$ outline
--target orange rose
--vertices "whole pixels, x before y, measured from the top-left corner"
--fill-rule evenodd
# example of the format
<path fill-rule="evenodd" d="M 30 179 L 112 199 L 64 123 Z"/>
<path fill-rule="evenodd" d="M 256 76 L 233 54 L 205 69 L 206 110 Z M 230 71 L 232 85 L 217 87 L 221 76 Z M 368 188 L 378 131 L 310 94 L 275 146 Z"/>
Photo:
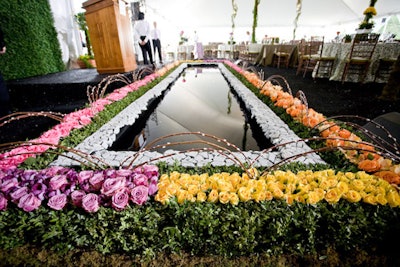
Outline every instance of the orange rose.
<path fill-rule="evenodd" d="M 400 176 L 397 174 L 391 171 L 379 171 L 372 174 L 374 175 L 382 179 L 383 179 L 392 184 L 400 184 Z"/>
<path fill-rule="evenodd" d="M 370 160 L 366 159 L 358 163 L 358 168 L 367 172 L 374 172 L 380 170 L 381 168 L 380 164 L 375 160 Z"/>

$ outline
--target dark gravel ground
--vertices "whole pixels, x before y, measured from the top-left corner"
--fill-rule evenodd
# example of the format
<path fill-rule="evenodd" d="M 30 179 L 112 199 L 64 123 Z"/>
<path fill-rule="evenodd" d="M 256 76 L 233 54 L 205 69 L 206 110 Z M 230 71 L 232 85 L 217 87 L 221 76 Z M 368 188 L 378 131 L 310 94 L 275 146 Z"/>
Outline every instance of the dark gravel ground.
<path fill-rule="evenodd" d="M 341 115 L 356 115 L 372 119 L 379 116 L 393 111 L 400 112 L 400 101 L 383 101 L 377 99 L 385 84 L 372 83 L 366 84 L 343 83 L 320 79 L 313 80 L 310 75 L 304 78 L 300 75 L 296 76 L 295 69 L 280 69 L 269 67 L 257 68 L 263 70 L 266 78 L 276 74 L 285 77 L 294 95 L 300 90 L 304 92 L 309 106 L 327 117 Z M 95 86 L 108 75 L 99 75 L 95 69 L 78 69 L 59 73 L 7 82 L 14 111 L 50 111 L 64 113 L 69 113 L 83 107 L 87 102 L 86 90 L 88 86 Z M 0 144 L 15 141 L 20 141 L 37 137 L 44 131 L 58 122 L 42 117 L 34 117 L 15 121 L 0 128 Z M 116 83 L 111 85 L 107 91 L 123 86 L 123 83 Z"/>

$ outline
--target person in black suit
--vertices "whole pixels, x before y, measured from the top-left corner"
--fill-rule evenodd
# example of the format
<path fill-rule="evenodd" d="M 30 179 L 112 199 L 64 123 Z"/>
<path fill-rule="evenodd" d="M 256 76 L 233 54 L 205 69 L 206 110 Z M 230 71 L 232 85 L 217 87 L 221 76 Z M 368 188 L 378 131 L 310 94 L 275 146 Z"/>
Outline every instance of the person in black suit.
<path fill-rule="evenodd" d="M 134 36 L 136 41 L 138 42 L 142 52 L 143 60 L 144 64 L 149 64 L 148 60 L 148 56 L 149 56 L 151 65 L 152 64 L 154 64 L 151 48 L 150 39 L 150 25 L 144 18 L 144 14 L 143 12 L 139 12 L 138 19 L 135 24 L 134 29 Z"/>

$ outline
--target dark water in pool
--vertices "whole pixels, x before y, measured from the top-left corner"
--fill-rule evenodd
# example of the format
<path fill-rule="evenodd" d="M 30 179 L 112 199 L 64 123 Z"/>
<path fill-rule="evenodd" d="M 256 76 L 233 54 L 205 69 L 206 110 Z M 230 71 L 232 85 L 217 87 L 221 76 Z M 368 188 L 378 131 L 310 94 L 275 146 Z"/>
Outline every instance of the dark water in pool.
<path fill-rule="evenodd" d="M 214 67 L 185 68 L 184 73 L 178 78 L 162 99 L 153 103 L 154 109 L 144 115 L 133 125 L 122 130 L 110 150 L 137 150 L 160 137 L 177 133 L 188 132 L 201 132 L 222 138 L 235 145 L 244 151 L 251 150 L 257 150 L 261 148 L 253 136 L 252 128 L 234 95 L 231 91 L 229 85 L 218 68 Z M 156 149 L 156 151 L 163 152 L 167 149 L 172 149 L 182 151 L 192 148 L 210 147 L 205 144 L 193 144 L 195 140 L 211 141 L 221 146 L 227 147 L 223 142 L 218 142 L 201 135 L 177 136 L 166 139 L 156 144 L 161 144 L 186 141 L 191 143 L 189 144 Z"/>

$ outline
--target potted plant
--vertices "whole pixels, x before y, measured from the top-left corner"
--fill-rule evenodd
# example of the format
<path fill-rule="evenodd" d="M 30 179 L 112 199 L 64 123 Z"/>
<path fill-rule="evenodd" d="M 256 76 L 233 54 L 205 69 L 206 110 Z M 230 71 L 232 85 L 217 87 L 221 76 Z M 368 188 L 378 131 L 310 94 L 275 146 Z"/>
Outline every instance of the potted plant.
<path fill-rule="evenodd" d="M 93 55 L 80 55 L 78 59 L 78 64 L 80 68 L 94 68 L 96 67 L 96 63 Z"/>
<path fill-rule="evenodd" d="M 85 38 L 87 50 L 87 54 L 79 56 L 78 61 L 78 65 L 82 68 L 92 68 L 96 67 L 96 63 L 95 62 L 90 39 L 88 28 L 84 12 L 82 12 L 75 15 L 75 19 L 78 24 L 80 30 L 82 30 L 85 34 Z"/>
<path fill-rule="evenodd" d="M 353 40 L 352 39 L 351 35 L 347 34 L 346 34 L 343 39 L 345 43 L 349 43 Z"/>

